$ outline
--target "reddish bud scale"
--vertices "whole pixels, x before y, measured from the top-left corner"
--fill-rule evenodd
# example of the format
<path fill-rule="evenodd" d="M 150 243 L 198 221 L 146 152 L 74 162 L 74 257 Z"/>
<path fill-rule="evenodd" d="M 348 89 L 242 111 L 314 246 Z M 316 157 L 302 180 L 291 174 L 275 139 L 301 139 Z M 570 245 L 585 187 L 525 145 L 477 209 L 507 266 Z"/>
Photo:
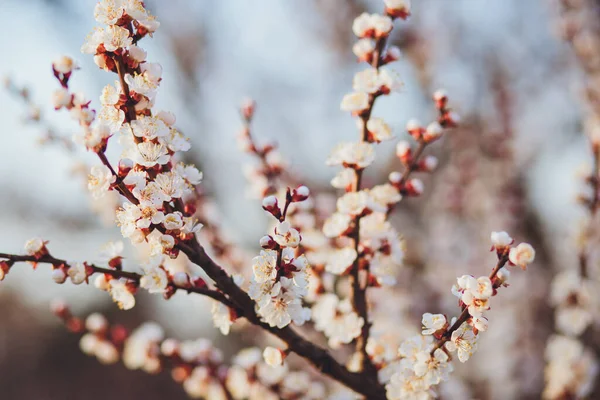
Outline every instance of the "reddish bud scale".
<path fill-rule="evenodd" d="M 403 8 L 401 9 L 394 9 L 387 7 L 385 9 L 386 14 L 392 18 L 399 18 L 403 20 L 406 20 L 411 14 L 409 11 Z"/>
<path fill-rule="evenodd" d="M 163 293 L 163 298 L 166 300 L 168 300 L 176 293 L 177 289 L 176 287 L 172 285 L 168 285 L 164 292 Z"/>
<path fill-rule="evenodd" d="M 136 282 L 131 281 L 127 281 L 125 285 L 127 289 L 130 293 L 134 294 L 137 292 L 138 288 L 138 283 Z"/>
<path fill-rule="evenodd" d="M 199 277 L 195 278 L 194 277 L 193 283 L 192 281 L 194 287 L 199 288 L 206 288 L 207 286 L 206 282 L 201 278 Z"/>
<path fill-rule="evenodd" d="M 171 249 L 169 249 L 165 251 L 165 254 L 169 256 L 169 257 L 173 259 L 177 258 L 180 252 L 180 250 L 178 247 L 174 247 Z"/>
<path fill-rule="evenodd" d="M 398 155 L 398 157 L 404 166 L 407 166 L 412 164 L 413 163 L 413 159 L 412 150 L 409 149 L 407 152 L 401 155 Z"/>
<path fill-rule="evenodd" d="M 434 99 L 436 108 L 441 111 L 444 111 L 446 108 L 448 101 L 448 99 L 446 95 L 435 98 Z"/>
<path fill-rule="evenodd" d="M 388 64 L 396 61 L 399 59 L 398 57 L 388 52 L 389 53 L 386 53 L 382 60 L 382 65 Z"/>
<path fill-rule="evenodd" d="M 292 274 L 296 272 L 298 272 L 298 270 L 293 264 L 289 263 L 282 263 L 282 265 L 276 269 L 278 269 L 278 276 L 282 276 L 288 278 L 292 278 Z"/>
<path fill-rule="evenodd" d="M 376 276 L 372 274 L 369 274 L 367 285 L 369 287 L 376 287 L 374 288 L 381 287 L 381 286 Z"/>
<path fill-rule="evenodd" d="M 235 321 L 239 318 L 238 314 L 235 309 L 231 308 L 229 308 L 229 315 L 230 319 L 233 323 Z"/>
<path fill-rule="evenodd" d="M 94 268 L 86 262 L 84 262 L 84 264 L 86 275 L 86 283 L 90 283 L 88 281 L 88 277 L 92 275 L 94 272 Z"/>
<path fill-rule="evenodd" d="M 426 159 L 422 159 L 416 164 L 416 168 L 415 171 L 418 172 L 431 172 L 431 170 L 428 164 L 427 163 Z"/>
<path fill-rule="evenodd" d="M 299 186 L 299 187 L 293 190 L 291 194 L 291 201 L 294 202 L 300 202 L 304 201 L 308 198 L 310 194 L 309 189 L 305 186 Z"/>
<path fill-rule="evenodd" d="M 441 114 L 441 115 L 438 120 L 438 121 L 442 127 L 447 128 L 457 127 L 457 122 L 452 118 L 452 114 L 450 111 L 446 111 Z"/>
<path fill-rule="evenodd" d="M 2 270 L 3 274 L 7 274 L 13 264 L 13 262 L 7 261 L 1 261 L 0 264 L 0 270 Z"/>
<path fill-rule="evenodd" d="M 408 130 L 409 135 L 415 139 L 417 141 L 419 141 L 421 139 L 425 132 L 425 129 L 421 127 L 417 128 L 411 129 Z"/>
<path fill-rule="evenodd" d="M 123 257 L 119 256 L 113 258 L 108 262 L 108 266 L 116 270 L 122 270 L 122 261 Z"/>
<path fill-rule="evenodd" d="M 416 180 L 412 179 L 405 183 L 403 190 L 399 191 L 403 194 L 410 196 L 416 196 L 414 197 L 421 195 L 423 190 L 422 185 L 419 180 Z"/>
<path fill-rule="evenodd" d="M 263 249 L 267 249 L 274 250 L 279 248 L 279 246 L 273 239 L 269 234 L 262 239 L 260 244 Z"/>
<path fill-rule="evenodd" d="M 357 58 L 357 62 L 365 62 L 369 64 L 371 64 L 373 60 L 373 52 L 368 52 L 370 53 L 367 53 L 362 57 Z"/>

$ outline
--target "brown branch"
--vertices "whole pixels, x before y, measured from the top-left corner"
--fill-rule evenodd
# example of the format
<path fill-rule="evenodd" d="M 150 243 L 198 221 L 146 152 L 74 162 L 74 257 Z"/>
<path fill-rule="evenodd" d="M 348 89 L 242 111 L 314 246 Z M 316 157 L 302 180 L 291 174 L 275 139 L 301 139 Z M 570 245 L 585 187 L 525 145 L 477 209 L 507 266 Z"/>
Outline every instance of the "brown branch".
<path fill-rule="evenodd" d="M 588 226 L 585 231 L 587 231 L 594 220 L 600 205 L 600 144 L 596 143 L 592 143 L 593 165 L 592 174 L 589 179 L 589 183 L 592 190 L 592 198 L 586 201 L 586 205 L 589 213 L 589 219 L 587 222 Z M 586 251 L 586 247 L 587 236 L 580 248 L 578 257 L 579 261 L 579 273 L 582 278 L 588 278 L 588 255 Z"/>
<path fill-rule="evenodd" d="M 357 255 L 351 268 L 351 300 L 354 310 L 364 321 L 360 335 L 356 341 L 356 352 L 361 370 L 373 377 L 377 377 L 377 369 L 372 362 L 366 350 L 372 324 L 369 320 L 368 312 L 367 291 L 367 284 L 362 287 L 360 280 L 360 255 L 359 251 L 360 237 L 360 216 L 356 216 L 354 220 L 354 228 L 352 234 L 348 236 L 353 240 L 355 250 Z M 380 93 L 369 94 L 369 103 L 367 108 L 360 116 L 362 123 L 361 142 L 367 141 L 369 133 L 367 127 L 367 123 L 369 120 L 376 100 Z M 383 51 L 387 37 L 384 36 L 377 41 L 371 65 L 374 68 L 379 69 L 383 62 Z M 363 169 L 355 169 L 355 180 L 351 191 L 356 192 L 360 191 L 362 181 Z M 368 277 L 369 269 L 368 262 L 365 267 L 365 271 Z"/>
<path fill-rule="evenodd" d="M 127 122 L 132 122 L 130 121 L 136 120 L 136 115 L 135 106 L 136 102 L 131 97 L 128 85 L 125 80 L 125 74 L 126 72 L 125 65 L 123 62 L 122 57 L 115 56 L 114 60 L 119 78 L 120 84 L 122 88 L 123 92 L 126 97 L 126 101 L 127 111 L 126 115 L 127 119 Z"/>
<path fill-rule="evenodd" d="M 386 398 L 384 387 L 380 384 L 375 376 L 351 372 L 341 364 L 337 362 L 327 350 L 303 338 L 290 326 L 280 329 L 268 325 L 260 320 L 255 311 L 255 304 L 245 291 L 238 287 L 227 273 L 209 257 L 202 246 L 196 240 L 191 242 L 179 245 L 181 249 L 193 263 L 201 267 L 216 284 L 217 288 L 228 294 L 232 303 L 240 309 L 241 315 L 246 318 L 252 323 L 266 330 L 286 343 L 289 349 L 307 360 L 316 368 L 326 375 L 336 380 L 369 399 L 377 400 Z"/>
<path fill-rule="evenodd" d="M 48 254 L 38 258 L 34 256 L 24 255 L 17 255 L 2 253 L 0 253 L 0 259 L 16 262 L 28 262 L 50 264 L 54 266 L 59 266 L 61 265 L 70 266 L 69 262 L 65 260 L 56 258 Z M 173 283 L 169 283 L 170 286 L 177 291 L 177 290 L 204 295 L 222 303 L 229 307 L 233 307 L 233 304 L 227 299 L 223 293 L 203 287 L 188 287 L 178 286 Z M 139 283 L 142 276 L 137 273 L 101 267 L 91 264 L 85 264 L 92 269 L 93 273 L 100 273 L 109 275 L 116 279 L 125 278 Z"/>

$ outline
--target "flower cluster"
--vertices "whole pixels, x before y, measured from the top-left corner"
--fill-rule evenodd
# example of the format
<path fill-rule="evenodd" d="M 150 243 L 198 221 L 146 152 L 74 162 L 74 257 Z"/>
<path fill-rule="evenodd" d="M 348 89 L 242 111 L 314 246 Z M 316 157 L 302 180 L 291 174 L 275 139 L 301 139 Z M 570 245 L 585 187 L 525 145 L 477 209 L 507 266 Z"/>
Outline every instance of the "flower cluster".
<path fill-rule="evenodd" d="M 493 247 L 498 257 L 498 263 L 490 275 L 477 278 L 470 275 L 464 275 L 458 278 L 456 283 L 452 288 L 452 293 L 459 298 L 459 305 L 462 311 L 460 316 L 448 321 L 446 315 L 425 313 L 422 318 L 422 334 L 410 338 L 403 342 L 398 349 L 397 360 L 389 368 L 393 371 L 386 386 L 388 399 L 422 398 L 426 399 L 435 397 L 433 387 L 446 380 L 454 368 L 450 362 L 455 352 L 460 362 L 466 362 L 476 350 L 480 332 L 488 330 L 488 320 L 483 313 L 489 309 L 490 298 L 497 294 L 497 290 L 502 286 L 508 286 L 507 281 L 510 272 L 505 267 L 509 262 L 509 254 L 516 249 L 531 246 L 523 243 L 516 247 L 511 247 L 513 240 L 506 232 L 493 232 L 491 236 Z M 527 262 L 534 261 L 532 256 Z"/>
<path fill-rule="evenodd" d="M 273 234 L 265 236 L 260 240 L 260 244 L 263 249 L 252 261 L 252 268 L 253 274 L 250 282 L 249 295 L 256 302 L 257 312 L 262 319 L 271 326 L 282 328 L 293 322 L 297 325 L 301 325 L 310 319 L 310 309 L 303 307 L 302 299 L 307 293 L 308 282 L 307 277 L 308 262 L 305 256 L 296 254 L 301 241 L 301 235 L 286 219 L 288 209 L 291 203 L 305 201 L 309 196 L 309 190 L 304 185 L 293 190 L 287 189 L 284 207 L 280 208 L 278 199 L 273 195 L 263 199 L 263 208 L 278 220 Z"/>

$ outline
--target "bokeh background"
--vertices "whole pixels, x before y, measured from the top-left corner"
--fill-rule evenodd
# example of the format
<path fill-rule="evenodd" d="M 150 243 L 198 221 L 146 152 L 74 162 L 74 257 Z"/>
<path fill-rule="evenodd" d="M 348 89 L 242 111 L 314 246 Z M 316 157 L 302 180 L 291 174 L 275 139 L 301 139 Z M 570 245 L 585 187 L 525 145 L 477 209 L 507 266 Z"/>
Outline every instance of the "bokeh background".
<path fill-rule="evenodd" d="M 490 313 L 490 329 L 481 341 L 481 354 L 458 372 L 462 385 L 448 386 L 445 398 L 512 399 L 538 398 L 543 386 L 543 345 L 552 328 L 552 312 L 546 302 L 549 282 L 556 271 L 576 264 L 575 235 L 584 212 L 575 201 L 582 188 L 580 172 L 590 159 L 582 130 L 581 73 L 568 46 L 559 38 L 556 4 L 549 0 L 420 0 L 413 5 L 413 17 L 393 31 L 391 41 L 403 50 L 403 58 L 394 66 L 406 84 L 402 92 L 378 101 L 374 114 L 387 120 L 401 139 L 409 117 L 426 122 L 435 117 L 429 94 L 443 86 L 464 123 L 430 150 L 440 158 L 440 170 L 426 179 L 423 197 L 402 201 L 393 222 L 407 240 L 407 266 L 422 292 L 408 292 L 409 282 L 399 282 L 399 290 L 406 292 L 407 318 L 418 325 L 419 311 L 452 312 L 457 310 L 449 290 L 455 277 L 465 273 L 482 274 L 494 263 L 489 251 L 489 231 L 505 230 L 537 247 L 537 262 L 525 273 L 517 273 Z M 216 202 L 220 223 L 231 239 L 252 255 L 267 224 L 258 200 L 248 197 L 243 168 L 250 161 L 234 144 L 240 126 L 238 106 L 248 95 L 259 102 L 253 132 L 258 141 L 277 141 L 292 171 L 312 189 L 326 191 L 335 172 L 323 163 L 335 143 L 355 137 L 354 121 L 339 109 L 339 101 L 350 88 L 353 74 L 361 69 L 352 56 L 352 19 L 365 10 L 376 12 L 383 6 L 379 0 L 228 0 L 147 0 L 147 5 L 162 23 L 153 40 L 142 41 L 151 61 L 159 61 L 165 69 L 157 106 L 177 113 L 177 124 L 194 145 L 188 157 L 204 170 L 206 191 Z M 60 295 L 81 315 L 98 309 L 127 327 L 151 318 L 182 338 L 217 337 L 204 300 L 178 295 L 166 303 L 160 297 L 140 296 L 136 309 L 121 313 L 105 294 L 91 288 L 53 284 L 47 268 L 34 272 L 22 264 L 0 286 L 0 399 L 185 398 L 183 390 L 164 374 L 157 378 L 120 367 L 103 367 L 79 352 L 77 342 L 48 311 L 48 301 Z M 0 149 L 0 251 L 19 253 L 26 239 L 37 235 L 49 241 L 53 254 L 72 260 L 94 260 L 102 243 L 120 238 L 119 229 L 90 212 L 90 200 L 76 165 L 95 161 L 83 151 L 68 153 L 61 146 L 39 145 L 40 126 L 24 123 L 30 110 L 5 90 L 0 92 L 3 140 Z M 66 138 L 78 130 L 65 114 L 53 112 L 49 99 L 56 86 L 50 67 L 53 58 L 66 53 L 75 57 L 81 66 L 71 83 L 95 102 L 102 88 L 115 77 L 98 70 L 90 57 L 79 54 L 79 48 L 93 25 L 94 0 L 0 0 L 0 73 L 28 89 L 46 119 Z M 387 142 L 377 148 L 378 160 L 365 182 L 377 184 L 399 165 L 393 156 L 395 144 Z M 108 154 L 115 160 L 119 151 L 113 147 Z"/>

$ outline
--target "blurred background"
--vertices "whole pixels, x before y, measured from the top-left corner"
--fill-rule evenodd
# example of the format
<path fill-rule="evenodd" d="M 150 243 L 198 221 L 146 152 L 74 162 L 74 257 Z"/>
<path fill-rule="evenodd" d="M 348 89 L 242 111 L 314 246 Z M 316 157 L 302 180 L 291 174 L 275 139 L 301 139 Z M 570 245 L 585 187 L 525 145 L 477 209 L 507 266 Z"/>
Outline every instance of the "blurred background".
<path fill-rule="evenodd" d="M 393 222 L 407 241 L 407 267 L 423 292 L 411 294 L 401 279 L 398 290 L 407 292 L 406 308 L 417 307 L 406 317 L 418 327 L 421 311 L 456 313 L 456 304 L 449 291 L 455 277 L 465 273 L 484 274 L 495 261 L 489 250 L 489 231 L 506 229 L 516 240 L 532 242 L 537 251 L 536 263 L 525 273 L 515 272 L 511 287 L 498 299 L 490 313 L 490 328 L 479 346 L 489 354 L 460 367 L 459 383 L 447 386 L 445 398 L 512 399 L 538 398 L 543 386 L 543 346 L 552 329 L 552 311 L 546 303 L 549 282 L 556 271 L 576 264 L 575 234 L 584 213 L 575 200 L 582 187 L 581 171 L 590 160 L 587 142 L 582 133 L 581 74 L 571 52 L 558 33 L 558 17 L 553 0 L 421 0 L 413 3 L 413 18 L 397 24 L 390 41 L 402 49 L 404 57 L 393 66 L 406 84 L 402 92 L 378 101 L 373 115 L 384 118 L 402 139 L 407 120 L 414 117 L 428 124 L 435 116 L 430 94 L 442 86 L 464 123 L 429 150 L 440 158 L 440 170 L 425 179 L 425 193 L 421 198 L 402 201 Z M 328 183 L 336 171 L 323 164 L 334 144 L 356 137 L 353 118 L 338 109 L 342 96 L 350 91 L 353 74 L 362 69 L 352 54 L 352 19 L 363 11 L 380 12 L 383 4 L 378 0 L 301 0 L 283 1 L 147 0 L 147 6 L 162 24 L 152 40 L 143 40 L 149 61 L 161 62 L 165 72 L 156 107 L 176 112 L 178 126 L 192 141 L 189 158 L 204 171 L 206 193 L 216 201 L 220 224 L 230 239 L 252 255 L 267 225 L 259 201 L 248 197 L 243 169 L 250 160 L 234 144 L 240 125 L 238 106 L 248 95 L 259 103 L 252 133 L 258 142 L 276 141 L 292 171 L 312 190 L 329 191 Z M 151 318 L 182 338 L 209 337 L 221 340 L 210 319 L 208 302 L 178 294 L 167 303 L 159 297 L 139 296 L 136 308 L 122 313 L 102 291 L 53 283 L 48 268 L 35 272 L 20 264 L 0 286 L 0 386 L 3 399 L 185 398 L 183 390 L 165 374 L 157 378 L 120 367 L 104 367 L 80 353 L 75 338 L 48 312 L 48 301 L 60 295 L 81 315 L 97 310 L 130 327 Z M 121 238 L 110 217 L 95 216 L 78 165 L 95 161 L 83 151 L 67 152 L 62 146 L 39 146 L 42 128 L 25 122 L 29 108 L 5 90 L 0 92 L 3 143 L 0 147 L 0 252 L 20 253 L 24 242 L 35 235 L 50 241 L 52 253 L 69 260 L 94 260 L 103 243 Z M 0 0 L 0 74 L 29 89 L 32 99 L 61 136 L 69 137 L 78 130 L 65 114 L 53 112 L 49 98 L 57 85 L 51 71 L 51 60 L 64 53 L 73 56 L 81 67 L 71 82 L 97 105 L 101 89 L 115 77 L 97 69 L 91 57 L 81 55 L 78 50 L 94 24 L 94 0 Z M 387 142 L 377 147 L 378 160 L 365 179 L 370 186 L 381 182 L 400 165 L 393 155 L 395 143 Z M 108 155 L 115 161 L 119 153 L 114 144 Z"/>

